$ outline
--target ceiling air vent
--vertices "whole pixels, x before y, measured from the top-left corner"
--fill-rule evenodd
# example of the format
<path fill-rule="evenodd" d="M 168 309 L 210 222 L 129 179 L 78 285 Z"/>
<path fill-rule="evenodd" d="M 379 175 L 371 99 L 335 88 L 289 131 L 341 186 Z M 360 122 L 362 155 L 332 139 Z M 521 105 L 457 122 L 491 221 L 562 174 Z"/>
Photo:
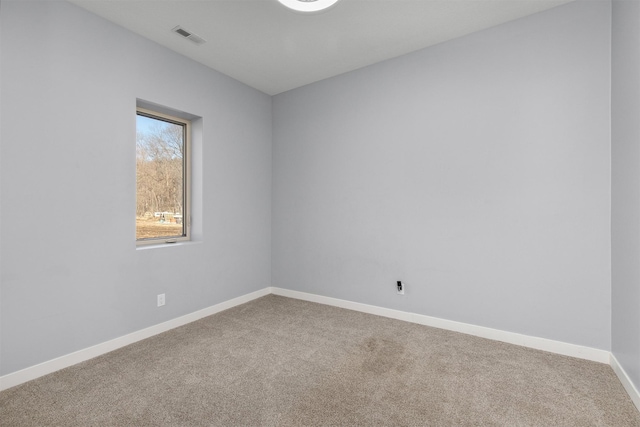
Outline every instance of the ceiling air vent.
<path fill-rule="evenodd" d="M 197 35 L 186 30 L 180 26 L 176 26 L 176 27 L 172 29 L 172 31 L 184 38 L 188 39 L 198 45 L 205 43 L 206 41 L 202 38 Z"/>

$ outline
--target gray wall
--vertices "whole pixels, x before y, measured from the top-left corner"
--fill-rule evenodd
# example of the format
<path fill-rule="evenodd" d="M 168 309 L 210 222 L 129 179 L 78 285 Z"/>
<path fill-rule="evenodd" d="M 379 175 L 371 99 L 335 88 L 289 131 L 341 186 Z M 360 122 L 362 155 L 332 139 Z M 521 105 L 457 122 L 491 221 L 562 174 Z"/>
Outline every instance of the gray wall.
<path fill-rule="evenodd" d="M 272 282 L 276 286 L 604 349 L 610 350 L 610 27 L 611 11 L 609 2 L 577 2 L 273 97 L 274 116 Z M 407 281 L 406 296 L 395 295 L 395 280 Z"/>
<path fill-rule="evenodd" d="M 640 388 L 640 118 L 640 3 L 636 1 L 617 1 L 613 1 L 612 61 L 612 352 L 639 390 Z"/>
<path fill-rule="evenodd" d="M 273 99 L 64 2 L 1 1 L 0 204 L 0 376 L 262 288 L 273 285 L 594 347 L 613 351 L 638 386 L 639 352 L 639 162 L 637 120 L 639 105 L 637 4 L 614 5 L 614 75 L 613 171 L 610 166 L 610 3 L 577 2 L 277 96 Z M 134 112 L 136 97 L 201 116 L 202 139 L 196 145 L 195 244 L 136 251 L 132 218 L 135 203 Z M 611 296 L 610 172 L 613 176 L 613 302 Z M 405 297 L 395 295 L 393 287 L 398 278 L 408 283 Z M 168 305 L 155 308 L 155 295 L 165 291 Z"/>
<path fill-rule="evenodd" d="M 6 374 L 271 285 L 270 284 L 271 172 L 271 98 L 65 2 L 3 1 L 1 18 L 2 44 L 1 123 L 1 247 L 2 277 L 0 374 Z M 195 203 L 194 231 L 199 243 L 155 249 L 135 250 L 135 117 L 136 97 L 201 116 L 202 139 L 194 145 Z M 165 292 L 167 306 L 156 308 L 156 294 Z"/>
<path fill-rule="evenodd" d="M 2 366 L 2 330 L 3 328 L 2 321 L 2 264 L 0 257 L 0 376 L 2 372 L 1 368 Z M 2 37 L 2 21 L 1 17 L 3 9 L 2 6 L 2 0 L 0 0 L 0 82 L 2 82 L 2 45 L 1 41 Z M 2 146 L 2 134 L 1 130 L 2 118 L 1 97 L 2 99 L 1 90 L 1 85 L 0 88 L 0 164 L 1 166 L 2 152 L 1 148 Z M 2 178 L 0 172 L 0 208 L 2 203 Z M 2 226 L 2 210 L 0 209 L 0 231 Z M 1 256 L 2 240 L 0 237 L 0 254 Z"/>

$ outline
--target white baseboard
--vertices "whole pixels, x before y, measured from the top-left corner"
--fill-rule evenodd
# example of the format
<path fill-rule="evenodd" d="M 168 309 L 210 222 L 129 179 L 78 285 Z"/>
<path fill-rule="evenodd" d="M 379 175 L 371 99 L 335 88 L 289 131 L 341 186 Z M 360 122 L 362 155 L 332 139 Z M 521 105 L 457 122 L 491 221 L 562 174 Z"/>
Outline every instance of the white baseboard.
<path fill-rule="evenodd" d="M 268 287 L 263 289 L 217 304 L 195 312 L 170 320 L 84 349 L 0 377 L 0 391 L 4 390 L 59 370 L 93 358 L 117 349 L 203 318 L 269 294 L 272 288 Z"/>
<path fill-rule="evenodd" d="M 417 314 L 328 297 L 273 287 L 270 289 L 273 294 L 357 311 L 443 329 L 522 346 L 577 358 L 603 363 L 610 364 L 610 352 L 603 350 L 536 337 L 479 326 Z"/>
<path fill-rule="evenodd" d="M 610 364 L 620 381 L 630 397 L 632 401 L 640 412 L 640 393 L 619 363 L 616 358 L 612 353 L 610 359 Z"/>
<path fill-rule="evenodd" d="M 618 376 L 636 405 L 640 410 L 640 398 L 636 389 L 610 352 L 603 350 L 505 331 L 417 314 L 307 293 L 274 287 L 268 287 L 162 323 L 67 355 L 0 377 L 0 391 L 4 390 L 128 345 L 219 312 L 272 293 L 278 295 L 357 311 L 405 321 L 490 339 L 597 362 L 610 364 Z"/>

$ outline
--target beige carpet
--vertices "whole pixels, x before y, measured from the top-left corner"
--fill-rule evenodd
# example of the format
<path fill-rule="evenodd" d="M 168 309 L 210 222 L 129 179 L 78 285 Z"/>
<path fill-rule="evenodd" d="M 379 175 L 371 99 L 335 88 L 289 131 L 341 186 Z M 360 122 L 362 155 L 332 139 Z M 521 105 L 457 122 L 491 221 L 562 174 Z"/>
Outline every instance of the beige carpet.
<path fill-rule="evenodd" d="M 640 426 L 640 416 L 609 366 L 361 313 L 270 295 L 0 393 L 0 426 L 485 426 Z"/>

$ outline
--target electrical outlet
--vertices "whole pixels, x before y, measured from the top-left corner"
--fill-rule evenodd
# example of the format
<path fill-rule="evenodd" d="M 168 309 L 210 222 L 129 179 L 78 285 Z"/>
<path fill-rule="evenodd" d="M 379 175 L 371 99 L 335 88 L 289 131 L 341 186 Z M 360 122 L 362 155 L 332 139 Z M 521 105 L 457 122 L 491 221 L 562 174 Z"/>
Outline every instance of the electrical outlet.
<path fill-rule="evenodd" d="M 397 281 L 397 294 L 402 295 L 404 295 L 405 291 L 405 284 L 401 281 Z"/>
<path fill-rule="evenodd" d="M 162 294 L 157 295 L 157 305 L 158 307 L 166 305 L 165 304 L 165 295 L 164 293 Z"/>

